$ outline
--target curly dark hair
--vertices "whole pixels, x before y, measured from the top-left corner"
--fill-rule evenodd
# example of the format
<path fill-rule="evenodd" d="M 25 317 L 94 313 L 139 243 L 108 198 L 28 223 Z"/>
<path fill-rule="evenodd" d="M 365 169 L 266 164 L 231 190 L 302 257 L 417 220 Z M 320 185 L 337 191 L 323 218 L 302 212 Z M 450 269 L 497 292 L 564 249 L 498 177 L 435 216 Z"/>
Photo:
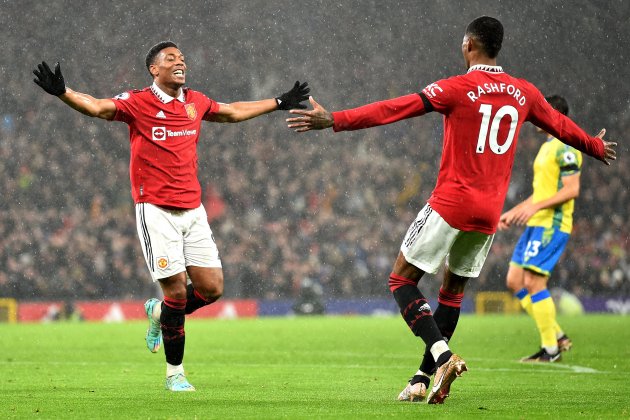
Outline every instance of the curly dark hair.
<path fill-rule="evenodd" d="M 569 112 L 569 108 L 568 103 L 564 97 L 557 95 L 546 96 L 545 98 L 548 103 L 556 110 L 566 116 Z"/>
<path fill-rule="evenodd" d="M 497 19 L 487 16 L 482 16 L 472 21 L 466 28 L 466 35 L 477 40 L 481 45 L 486 54 L 491 58 L 495 58 L 498 54 L 501 48 L 504 33 L 503 26 Z"/>

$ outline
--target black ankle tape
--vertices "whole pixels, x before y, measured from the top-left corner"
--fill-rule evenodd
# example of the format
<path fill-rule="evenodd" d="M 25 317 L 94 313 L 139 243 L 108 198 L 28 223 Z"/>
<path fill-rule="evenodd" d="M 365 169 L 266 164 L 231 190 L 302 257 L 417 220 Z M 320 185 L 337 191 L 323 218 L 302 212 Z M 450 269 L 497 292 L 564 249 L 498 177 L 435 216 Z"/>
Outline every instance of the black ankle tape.
<path fill-rule="evenodd" d="M 439 356 L 436 362 L 437 367 L 441 366 L 449 360 L 452 355 L 452 352 L 449 350 L 447 350 Z"/>
<path fill-rule="evenodd" d="M 430 378 L 428 376 L 420 375 L 414 375 L 410 381 L 409 384 L 414 385 L 417 383 L 422 383 L 428 388 L 430 382 Z"/>

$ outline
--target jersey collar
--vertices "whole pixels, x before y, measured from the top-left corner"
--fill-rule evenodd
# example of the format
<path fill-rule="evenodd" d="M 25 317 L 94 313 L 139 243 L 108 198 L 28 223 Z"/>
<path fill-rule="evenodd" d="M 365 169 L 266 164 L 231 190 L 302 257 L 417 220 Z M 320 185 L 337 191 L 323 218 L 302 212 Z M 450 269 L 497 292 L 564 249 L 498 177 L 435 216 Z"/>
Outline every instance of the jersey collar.
<path fill-rule="evenodd" d="M 180 88 L 180 95 L 176 98 L 172 97 L 159 88 L 155 81 L 150 88 L 156 97 L 162 102 L 166 104 L 176 99 L 184 104 L 185 98 L 184 90 Z"/>
<path fill-rule="evenodd" d="M 501 66 L 495 66 L 480 64 L 472 66 L 468 69 L 467 73 L 478 70 L 493 73 L 503 73 L 503 70 Z"/>

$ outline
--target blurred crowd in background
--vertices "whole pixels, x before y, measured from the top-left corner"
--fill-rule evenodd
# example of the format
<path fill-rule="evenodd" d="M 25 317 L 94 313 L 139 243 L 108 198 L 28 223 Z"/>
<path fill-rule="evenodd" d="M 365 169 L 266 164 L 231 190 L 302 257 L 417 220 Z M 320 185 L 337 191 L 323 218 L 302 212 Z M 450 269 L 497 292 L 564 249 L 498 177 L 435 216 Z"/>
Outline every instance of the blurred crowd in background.
<path fill-rule="evenodd" d="M 261 13 L 240 15 L 232 6 L 217 11 L 224 26 L 237 17 L 242 30 L 234 41 L 211 39 L 204 45 L 203 16 L 191 13 L 178 30 L 145 34 L 119 7 L 101 14 L 90 36 L 69 38 L 61 26 L 24 15 L 18 25 L 48 27 L 47 38 L 63 40 L 62 46 L 42 50 L 43 35 L 6 38 L 7 55 L 20 57 L 20 67 L 2 67 L 2 73 L 21 72 L 20 77 L 8 77 L 1 88 L 0 123 L 0 262 L 0 296 L 31 300 L 129 298 L 142 299 L 155 294 L 137 236 L 128 176 L 129 144 L 127 125 L 86 118 L 40 90 L 31 80 L 30 72 L 42 59 L 61 61 L 68 87 L 100 97 L 111 97 L 125 90 L 147 86 L 151 82 L 143 64 L 145 51 L 163 38 L 173 38 L 188 57 L 188 85 L 221 102 L 272 97 L 288 89 L 296 79 L 308 80 L 318 101 L 333 110 L 417 91 L 432 81 L 462 72 L 458 49 L 465 24 L 436 25 L 422 40 L 427 51 L 449 48 L 444 55 L 418 52 L 418 37 L 405 35 L 414 25 L 377 27 L 377 38 L 369 31 L 371 19 L 392 23 L 399 15 L 366 2 L 361 12 L 373 17 L 367 20 L 355 13 L 353 31 L 368 34 L 369 48 L 340 22 L 351 13 L 344 9 L 321 15 L 307 29 L 311 35 L 337 30 L 334 40 L 347 47 L 333 54 L 328 43 L 314 54 L 303 53 L 294 70 L 286 67 L 293 61 L 291 31 L 278 31 L 271 22 L 278 14 L 263 2 L 252 2 L 248 8 L 261 7 Z M 330 131 L 298 135 L 285 127 L 286 113 L 276 113 L 236 125 L 204 123 L 198 148 L 204 202 L 225 269 L 226 298 L 294 299 L 304 282 L 320 284 L 325 297 L 388 296 L 387 278 L 405 232 L 433 190 L 441 153 L 442 121 L 438 114 L 375 129 L 335 134 Z M 628 220 L 630 165 L 624 163 L 627 146 L 620 144 L 620 160 L 610 167 L 585 157 L 573 234 L 550 283 L 580 296 L 599 295 L 630 296 L 629 224 Z M 605 125 L 611 138 L 622 141 L 630 134 L 630 106 L 610 100 L 610 91 L 628 91 L 628 80 L 596 59 L 569 66 L 541 37 L 517 48 L 528 27 L 504 20 L 507 38 L 500 62 L 511 73 L 536 83 L 545 94 L 559 94 L 568 98 L 573 118 L 592 133 Z M 522 129 L 506 210 L 531 194 L 531 164 L 544 137 L 529 126 Z M 479 279 L 470 282 L 469 290 L 503 290 L 509 260 L 520 229 L 497 233 L 490 256 Z M 551 48 L 549 60 L 540 59 L 534 68 L 524 63 L 528 56 L 516 53 L 531 43 L 542 53 Z M 435 293 L 441 273 L 422 279 L 427 294 Z M 590 24 L 593 34 L 610 22 L 570 20 L 572 27 Z M 596 78 L 609 70 L 615 83 L 603 84 Z M 145 22 L 159 22 L 159 13 L 146 13 Z M 588 1 L 576 5 L 589 12 Z"/>

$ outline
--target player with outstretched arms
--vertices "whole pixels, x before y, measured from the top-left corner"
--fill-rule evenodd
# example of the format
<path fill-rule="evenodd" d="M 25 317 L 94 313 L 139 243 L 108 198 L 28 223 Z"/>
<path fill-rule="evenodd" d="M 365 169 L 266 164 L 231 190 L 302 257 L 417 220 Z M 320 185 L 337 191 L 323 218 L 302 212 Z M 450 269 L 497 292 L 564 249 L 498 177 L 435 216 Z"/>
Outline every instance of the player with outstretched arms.
<path fill-rule="evenodd" d="M 496 18 L 484 16 L 472 21 L 467 28 L 461 46 L 467 70 L 466 74 L 444 79 L 430 84 L 420 92 L 351 109 L 330 113 L 310 97 L 313 110 L 291 110 L 297 116 L 287 119 L 289 127 L 299 132 L 332 127 L 335 132 L 362 129 L 391 123 L 435 111 L 444 115 L 444 135 L 442 156 L 436 185 L 427 203 L 407 231 L 389 279 L 389 285 L 403 317 L 413 333 L 424 341 L 426 348 L 420 367 L 399 396 L 399 400 L 418 401 L 424 399 L 433 374 L 433 385 L 427 397 L 428 404 L 442 403 L 449 394 L 452 382 L 467 369 L 465 361 L 458 355 L 451 352 L 448 343 L 456 328 L 467 279 L 478 277 L 487 256 L 497 227 L 507 191 L 520 129 L 524 122 L 529 121 L 564 142 L 607 164 L 615 158 L 614 142 L 603 141 L 604 129 L 595 137 L 588 135 L 571 120 L 552 108 L 537 88 L 526 80 L 510 76 L 498 65 L 496 59 L 502 44 L 503 26 Z M 424 272 L 436 273 L 446 259 L 444 278 L 438 296 L 438 306 L 434 313 L 417 286 Z"/>
<path fill-rule="evenodd" d="M 194 387 L 187 380 L 182 363 L 184 354 L 185 336 L 184 324 L 186 315 L 219 299 L 223 292 L 223 273 L 218 251 L 201 200 L 201 189 L 197 175 L 197 149 L 202 121 L 232 123 L 244 121 L 279 109 L 306 108 L 301 102 L 306 100 L 309 90 L 306 83 L 296 82 L 292 89 L 276 98 L 247 102 L 219 103 L 201 93 L 185 87 L 187 66 L 183 54 L 174 42 L 164 41 L 152 47 L 146 56 L 145 63 L 154 83 L 143 89 L 124 92 L 112 99 L 99 99 L 67 88 L 58 62 L 53 72 L 44 61 L 34 70 L 35 82 L 50 94 L 58 97 L 69 106 L 88 116 L 123 122 L 129 126 L 131 151 L 130 172 L 132 194 L 135 204 L 137 228 L 143 252 L 153 280 L 159 282 L 164 295 L 164 300 L 150 299 L 144 305 L 150 323 L 145 339 L 150 352 L 157 352 L 163 339 L 167 365 L 166 374 L 166 389 L 173 391 L 195 391 Z M 187 286 L 187 276 L 191 282 Z"/>

